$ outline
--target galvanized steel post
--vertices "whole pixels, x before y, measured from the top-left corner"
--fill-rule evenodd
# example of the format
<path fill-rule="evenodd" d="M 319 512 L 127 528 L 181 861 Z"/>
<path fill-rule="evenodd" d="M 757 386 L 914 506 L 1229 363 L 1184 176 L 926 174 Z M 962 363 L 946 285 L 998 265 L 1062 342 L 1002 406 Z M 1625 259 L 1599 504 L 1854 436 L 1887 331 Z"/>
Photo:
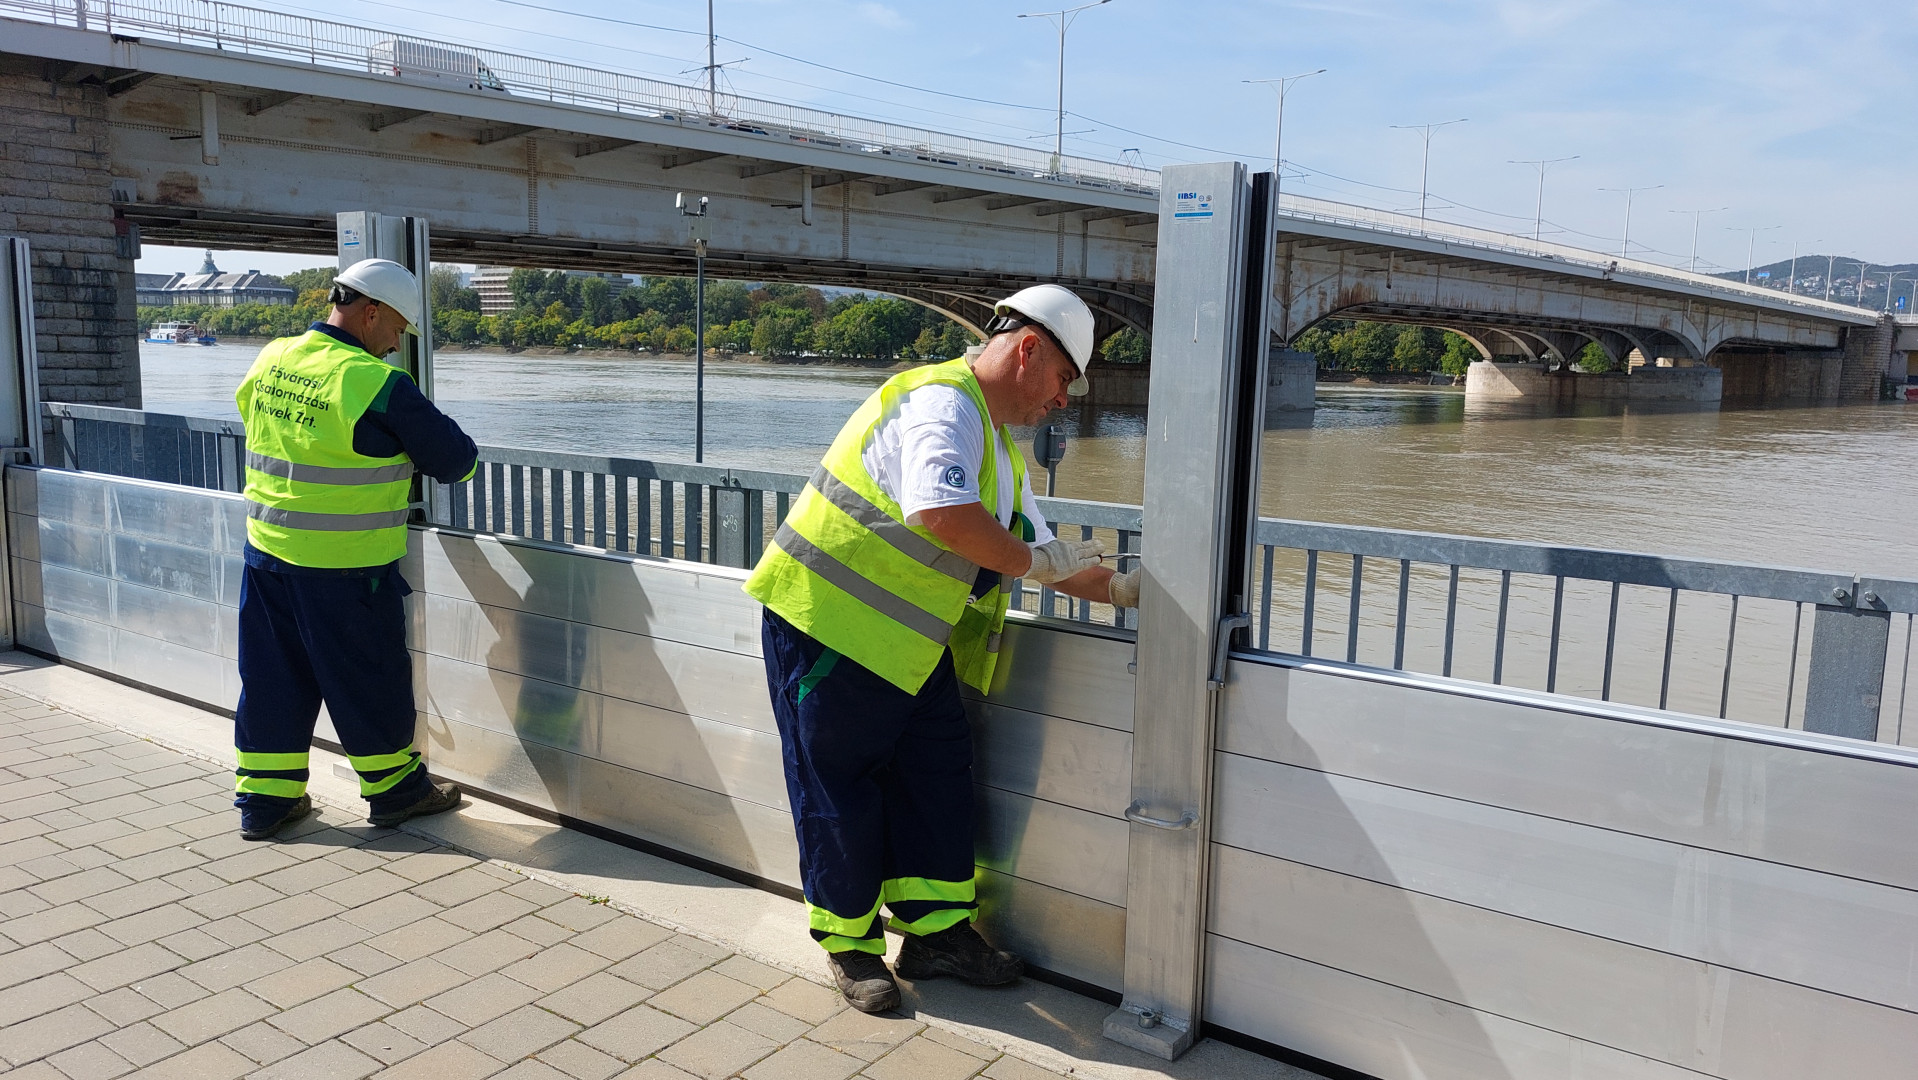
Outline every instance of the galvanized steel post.
<path fill-rule="evenodd" d="M 11 463 L 40 463 L 42 423 L 37 376 L 37 351 L 33 307 L 31 263 L 28 241 L 22 238 L 0 238 L 0 469 Z M 11 558 L 7 567 L 0 567 L 0 647 L 12 648 L 15 644 Z M 11 552 L 5 513 L 0 512 L 0 552 Z M 4 485 L 0 485 L 0 509 L 5 507 Z"/>
<path fill-rule="evenodd" d="M 1162 175 L 1143 523 L 1147 552 L 1140 608 L 1132 760 L 1124 1001 L 1103 1025 L 1106 1037 L 1170 1060 L 1192 1045 L 1202 1014 L 1214 719 L 1222 661 L 1234 628 L 1243 626 L 1258 434 L 1268 329 L 1272 193 L 1269 178 L 1251 184 L 1242 163 L 1170 167 Z"/>
<path fill-rule="evenodd" d="M 428 400 L 434 396 L 433 356 L 434 352 L 431 276 L 430 229 L 426 218 L 382 214 L 374 211 L 351 211 L 336 214 L 338 269 L 343 270 L 364 259 L 380 258 L 399 263 L 414 274 L 420 286 L 420 314 L 417 337 L 403 336 L 397 358 L 390 362 L 408 373 Z M 444 519 L 438 514 L 439 486 L 421 477 L 415 477 L 415 501 L 423 505 L 427 522 L 440 523 Z"/>

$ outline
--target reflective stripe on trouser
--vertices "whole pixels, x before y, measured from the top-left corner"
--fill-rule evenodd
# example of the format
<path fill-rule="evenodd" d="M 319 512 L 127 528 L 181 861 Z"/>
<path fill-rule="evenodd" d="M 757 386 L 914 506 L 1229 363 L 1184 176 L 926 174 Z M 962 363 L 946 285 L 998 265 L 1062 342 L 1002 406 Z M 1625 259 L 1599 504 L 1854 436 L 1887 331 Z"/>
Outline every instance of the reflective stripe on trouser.
<path fill-rule="evenodd" d="M 237 750 L 236 793 L 296 799 L 305 793 L 309 776 L 309 753 L 305 751 L 282 753 L 266 753 Z"/>
<path fill-rule="evenodd" d="M 814 670 L 825 647 L 768 610 L 762 628 L 763 649 L 800 851 L 802 885 L 808 902 L 811 935 L 829 950 L 884 951 L 882 905 L 896 930 L 931 934 L 971 918 L 976 911 L 971 820 L 972 787 L 970 733 L 950 659 L 945 658 L 917 694 L 909 694 L 844 656 L 801 697 L 800 684 Z"/>
<path fill-rule="evenodd" d="M 239 667 L 243 686 L 234 721 L 240 773 L 235 803 L 244 810 L 287 802 L 305 792 L 307 754 L 322 701 L 341 745 L 360 775 L 362 792 L 377 813 L 405 808 L 431 790 L 413 743 L 415 723 L 411 662 L 405 647 L 404 595 L 408 588 L 395 567 L 375 568 L 366 576 L 295 574 L 245 565 L 239 615 Z"/>

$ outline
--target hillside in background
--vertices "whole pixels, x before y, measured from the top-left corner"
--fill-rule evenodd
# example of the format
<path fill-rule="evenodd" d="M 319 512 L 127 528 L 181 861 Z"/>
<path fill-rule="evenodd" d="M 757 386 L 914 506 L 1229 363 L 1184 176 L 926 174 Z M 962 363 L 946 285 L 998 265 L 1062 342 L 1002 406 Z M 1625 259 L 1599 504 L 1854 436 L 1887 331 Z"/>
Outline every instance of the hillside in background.
<path fill-rule="evenodd" d="M 1884 265 L 1864 263 L 1854 257 L 1823 254 L 1805 254 L 1796 259 L 1795 293 L 1823 299 L 1828 295 L 1834 301 L 1882 311 L 1887 308 L 1887 289 L 1889 284 L 1890 311 L 1905 314 L 1918 313 L 1918 303 L 1914 299 L 1914 282 L 1918 280 L 1918 263 Z M 1791 259 L 1751 267 L 1749 279 L 1753 285 L 1784 291 L 1795 267 Z M 1733 271 L 1717 275 L 1725 279 L 1742 282 L 1746 280 L 1746 271 Z M 1831 279 L 1829 294 L 1826 289 L 1828 275 Z M 1862 295 L 1860 288 L 1861 271 L 1863 276 Z"/>

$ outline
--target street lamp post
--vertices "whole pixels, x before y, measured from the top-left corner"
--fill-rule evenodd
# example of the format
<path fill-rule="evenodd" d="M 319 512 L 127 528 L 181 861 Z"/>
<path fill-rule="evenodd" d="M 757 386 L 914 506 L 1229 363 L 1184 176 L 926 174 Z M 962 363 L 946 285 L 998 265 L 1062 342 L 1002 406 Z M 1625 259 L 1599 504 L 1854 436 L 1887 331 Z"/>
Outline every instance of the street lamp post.
<path fill-rule="evenodd" d="M 1283 165 L 1282 150 L 1283 118 L 1285 98 L 1292 83 L 1323 73 L 1328 69 L 1322 68 L 1294 76 L 1264 79 L 1247 79 L 1241 81 L 1250 84 L 1261 84 L 1271 86 L 1276 92 L 1278 101 L 1277 120 L 1275 136 L 1275 177 L 1274 184 L 1275 198 L 1278 193 L 1282 182 L 1282 171 Z"/>
<path fill-rule="evenodd" d="M 1887 276 L 1885 301 L 1883 311 L 1888 315 L 1892 309 L 1893 293 L 1895 289 L 1895 283 L 1900 275 L 1888 272 Z"/>
<path fill-rule="evenodd" d="M 676 198 L 676 206 L 682 215 L 692 219 L 689 225 L 689 235 L 693 243 L 696 263 L 695 328 L 696 378 L 695 393 L 695 463 L 703 463 L 704 405 L 703 397 L 704 355 L 704 319 L 703 315 L 704 277 L 703 265 L 707 252 L 709 230 L 706 218 L 708 198 L 700 195 L 695 202 L 690 202 L 682 191 Z"/>
<path fill-rule="evenodd" d="M 1507 163 L 1531 165 L 1537 168 L 1539 176 L 1537 200 L 1535 215 L 1535 242 L 1542 242 L 1542 203 L 1546 172 L 1550 165 L 1578 159 L 1580 155 L 1551 159 L 1509 160 Z"/>
<path fill-rule="evenodd" d="M 1825 277 L 1825 300 L 1829 302 L 1832 298 L 1834 285 L 1833 278 L 1835 271 L 1835 254 L 1830 254 L 1828 258 L 1828 271 Z"/>
<path fill-rule="evenodd" d="M 1788 286 L 1788 293 L 1795 295 L 1796 267 L 1800 243 L 1795 240 Z M 1814 246 L 1825 241 L 1821 239 L 1810 242 Z"/>
<path fill-rule="evenodd" d="M 1392 125 L 1393 129 L 1418 131 L 1422 133 L 1423 147 L 1421 174 L 1420 220 L 1421 234 L 1424 234 L 1427 212 L 1427 197 L 1429 169 L 1429 151 L 1432 134 L 1438 129 L 1447 126 L 1467 122 L 1466 117 L 1445 122 L 1421 125 Z"/>
<path fill-rule="evenodd" d="M 1058 11 L 1021 14 L 1018 18 L 1044 18 L 1056 21 L 1059 31 L 1057 126 L 1055 136 L 1055 150 L 1051 170 L 1055 175 L 1060 172 L 1063 155 L 1063 125 L 1065 114 L 1063 102 L 1066 33 L 1078 14 L 1093 7 L 1101 6 L 1111 0 L 1093 0 L 1093 2 Z"/>
<path fill-rule="evenodd" d="M 1688 272 L 1696 273 L 1699 232 L 1699 227 L 1703 214 L 1721 212 L 1729 209 L 1729 206 L 1720 208 L 1693 210 L 1675 210 L 1670 212 L 1680 214 L 1691 214 L 1694 218 L 1694 230 L 1690 263 Z"/>
<path fill-rule="evenodd" d="M 1744 279 L 1746 286 L 1751 283 L 1752 262 L 1755 251 L 1755 237 L 1757 232 L 1776 230 L 1784 227 L 1776 225 L 1767 227 L 1728 227 L 1728 231 L 1748 231 L 1748 253 Z"/>
<path fill-rule="evenodd" d="M 1621 258 L 1629 258 L 1629 228 L 1634 194 L 1638 192 L 1662 189 L 1665 185 L 1660 185 L 1619 188 L 1604 188 L 1600 190 L 1626 193 L 1626 203 L 1624 225 L 1621 243 Z"/>

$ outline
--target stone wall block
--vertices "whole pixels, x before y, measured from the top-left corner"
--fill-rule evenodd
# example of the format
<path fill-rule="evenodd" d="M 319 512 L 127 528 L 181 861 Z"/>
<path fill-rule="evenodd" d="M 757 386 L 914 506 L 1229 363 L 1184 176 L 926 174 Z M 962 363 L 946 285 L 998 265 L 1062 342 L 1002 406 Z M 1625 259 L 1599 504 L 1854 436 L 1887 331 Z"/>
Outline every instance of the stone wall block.
<path fill-rule="evenodd" d="M 0 229 L 27 237 L 33 248 L 33 283 L 42 390 L 46 399 L 137 407 L 141 399 L 130 261 L 118 257 L 114 234 L 105 90 L 97 85 L 61 85 L 32 74 L 0 74 L 0 219 Z"/>

